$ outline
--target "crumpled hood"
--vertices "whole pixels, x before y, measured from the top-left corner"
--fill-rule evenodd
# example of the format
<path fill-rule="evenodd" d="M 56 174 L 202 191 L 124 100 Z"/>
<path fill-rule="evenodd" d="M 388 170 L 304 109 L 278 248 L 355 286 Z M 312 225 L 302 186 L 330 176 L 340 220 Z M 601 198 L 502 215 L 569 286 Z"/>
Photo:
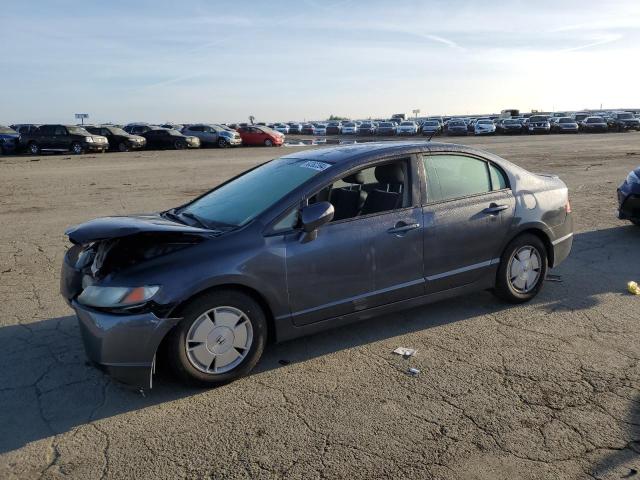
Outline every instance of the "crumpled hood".
<path fill-rule="evenodd" d="M 158 214 L 143 214 L 139 215 L 102 217 L 71 227 L 64 232 L 74 244 L 80 244 L 109 239 L 125 237 L 141 233 L 180 233 L 200 235 L 209 235 L 213 232 L 209 230 L 182 224 L 164 218 Z"/>

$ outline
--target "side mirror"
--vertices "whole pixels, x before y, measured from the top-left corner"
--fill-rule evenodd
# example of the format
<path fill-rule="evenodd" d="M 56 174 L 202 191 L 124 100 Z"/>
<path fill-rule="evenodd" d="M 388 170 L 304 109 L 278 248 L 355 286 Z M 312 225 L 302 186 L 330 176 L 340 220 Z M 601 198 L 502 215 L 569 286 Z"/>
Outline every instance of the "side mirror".
<path fill-rule="evenodd" d="M 301 219 L 303 234 L 301 240 L 302 244 L 317 239 L 317 229 L 332 220 L 334 215 L 334 206 L 330 203 L 325 201 L 313 204 L 303 208 L 301 212 Z"/>

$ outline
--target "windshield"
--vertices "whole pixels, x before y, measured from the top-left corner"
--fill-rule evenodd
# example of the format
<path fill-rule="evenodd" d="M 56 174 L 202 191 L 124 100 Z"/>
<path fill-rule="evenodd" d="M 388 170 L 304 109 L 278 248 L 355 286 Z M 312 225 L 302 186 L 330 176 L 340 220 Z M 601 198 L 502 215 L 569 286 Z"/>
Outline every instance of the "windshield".
<path fill-rule="evenodd" d="M 201 219 L 204 223 L 213 225 L 220 224 L 227 226 L 240 226 L 247 223 L 299 186 L 332 165 L 328 163 L 287 158 L 280 158 L 262 165 L 229 182 L 190 204 L 179 213 L 190 213 Z"/>
<path fill-rule="evenodd" d="M 466 126 L 466 123 L 463 121 L 450 121 L 449 124 L 450 128 L 452 126 Z"/>
<path fill-rule="evenodd" d="M 620 119 L 632 119 L 634 118 L 632 114 L 630 113 L 621 113 L 616 116 Z"/>
<path fill-rule="evenodd" d="M 489 124 L 493 124 L 494 123 L 490 120 L 480 120 L 476 123 L 479 124 L 485 125 Z"/>
<path fill-rule="evenodd" d="M 120 128 L 113 127 L 109 127 L 106 129 L 114 135 L 119 135 L 128 136 L 129 134 Z"/>
<path fill-rule="evenodd" d="M 508 119 L 506 121 L 505 119 L 503 123 L 507 125 L 520 125 L 520 122 L 518 120 Z"/>
<path fill-rule="evenodd" d="M 174 129 L 167 129 L 170 135 L 175 136 L 183 136 L 183 134 L 178 131 Z"/>
<path fill-rule="evenodd" d="M 573 119 L 569 118 L 560 118 L 558 121 L 558 123 L 575 123 Z"/>
<path fill-rule="evenodd" d="M 355 127 L 355 124 L 353 123 L 347 123 L 342 125 L 344 126 L 342 127 Z"/>
<path fill-rule="evenodd" d="M 402 121 L 401 126 L 414 126 L 413 122 L 403 122 Z"/>
<path fill-rule="evenodd" d="M 598 117 L 589 117 L 591 118 L 587 118 L 586 122 L 589 123 L 603 123 L 604 121 L 602 118 Z"/>
<path fill-rule="evenodd" d="M 427 121 L 422 125 L 429 126 L 438 126 L 440 125 L 439 122 L 435 121 Z"/>
<path fill-rule="evenodd" d="M 380 122 L 380 127 L 391 127 L 393 124 L 389 122 L 382 122 L 381 124 Z"/>
<path fill-rule="evenodd" d="M 70 126 L 66 128 L 68 129 L 68 130 L 71 134 L 90 135 L 90 133 L 86 130 L 84 128 L 72 126 Z"/>
<path fill-rule="evenodd" d="M 530 117 L 529 121 L 532 122 L 544 122 L 548 121 L 548 118 L 544 116 L 532 116 L 534 117 Z"/>

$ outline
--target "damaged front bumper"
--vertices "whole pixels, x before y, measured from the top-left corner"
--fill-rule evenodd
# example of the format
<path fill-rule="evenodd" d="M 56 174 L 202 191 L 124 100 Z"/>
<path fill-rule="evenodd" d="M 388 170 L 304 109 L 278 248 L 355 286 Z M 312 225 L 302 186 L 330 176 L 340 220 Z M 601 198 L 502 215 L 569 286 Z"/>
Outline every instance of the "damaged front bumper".
<path fill-rule="evenodd" d="M 160 319 L 152 313 L 147 313 L 131 315 L 121 315 L 99 312 L 80 305 L 75 300 L 70 303 L 78 318 L 81 334 L 87 357 L 98 367 L 120 382 L 140 388 L 151 388 L 155 364 L 156 351 L 165 335 L 178 323 L 180 319 Z"/>
<path fill-rule="evenodd" d="M 77 315 L 81 334 L 87 356 L 97 367 L 106 372 L 116 380 L 129 385 L 141 388 L 151 388 L 155 364 L 155 356 L 161 342 L 166 335 L 180 320 L 179 318 L 160 318 L 152 312 L 136 313 L 110 313 L 87 307 L 78 303 L 76 299 L 82 290 L 82 271 L 74 267 L 72 251 L 69 250 L 63 262 L 60 286 L 61 294 Z"/>

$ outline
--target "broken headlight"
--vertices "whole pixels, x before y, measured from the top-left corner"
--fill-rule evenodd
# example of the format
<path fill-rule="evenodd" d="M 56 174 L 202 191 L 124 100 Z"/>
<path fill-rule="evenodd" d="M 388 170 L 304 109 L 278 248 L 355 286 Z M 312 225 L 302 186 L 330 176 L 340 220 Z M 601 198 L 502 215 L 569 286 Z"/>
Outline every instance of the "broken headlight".
<path fill-rule="evenodd" d="M 105 308 L 118 308 L 139 305 L 148 301 L 159 291 L 160 287 L 156 286 L 130 287 L 105 287 L 90 285 L 79 295 L 77 300 L 81 304 L 92 307 Z"/>

